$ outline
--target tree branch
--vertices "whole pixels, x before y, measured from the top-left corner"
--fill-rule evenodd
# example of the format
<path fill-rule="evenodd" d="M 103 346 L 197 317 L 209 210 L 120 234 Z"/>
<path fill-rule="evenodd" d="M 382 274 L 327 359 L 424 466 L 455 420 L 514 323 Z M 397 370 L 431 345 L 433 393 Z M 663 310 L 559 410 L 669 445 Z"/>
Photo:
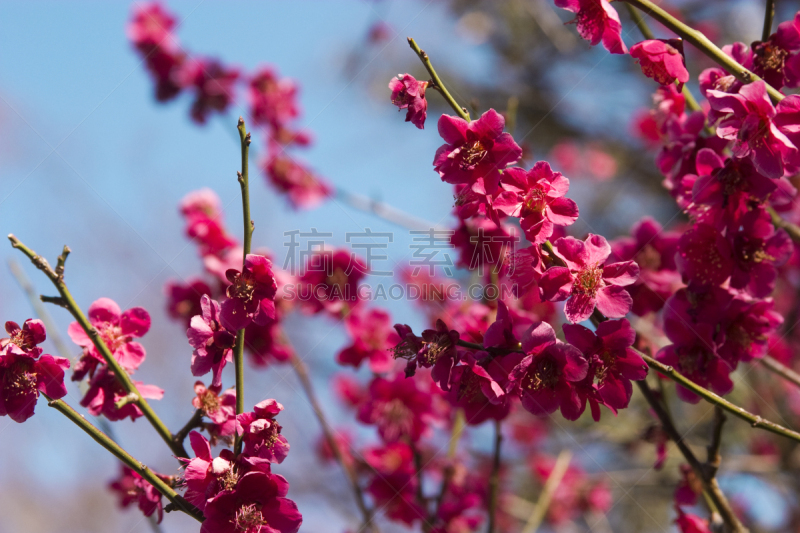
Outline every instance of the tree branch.
<path fill-rule="evenodd" d="M 419 58 L 432 78 L 430 84 L 431 87 L 439 91 L 447 102 L 460 118 L 470 122 L 470 115 L 466 108 L 460 106 L 445 87 L 432 65 L 429 57 L 417 44 L 413 38 L 409 37 L 408 40 L 410 46 Z"/>
<path fill-rule="evenodd" d="M 495 427 L 495 437 L 493 459 L 492 468 L 489 480 L 489 501 L 488 508 L 489 518 L 487 532 L 494 533 L 496 526 L 496 518 L 499 490 L 499 479 L 501 463 L 501 444 L 503 439 L 502 434 L 501 420 L 495 420 L 494 429 Z"/>

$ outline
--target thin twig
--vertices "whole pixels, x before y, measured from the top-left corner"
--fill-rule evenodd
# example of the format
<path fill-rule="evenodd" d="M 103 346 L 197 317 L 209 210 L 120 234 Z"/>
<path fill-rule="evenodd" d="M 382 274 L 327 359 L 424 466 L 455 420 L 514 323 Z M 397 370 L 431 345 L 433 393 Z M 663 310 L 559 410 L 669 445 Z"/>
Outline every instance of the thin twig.
<path fill-rule="evenodd" d="M 502 434 L 501 420 L 495 420 L 494 428 L 495 430 L 495 437 L 492 468 L 489 480 L 489 500 L 488 509 L 489 515 L 487 533 L 495 533 L 496 521 L 497 507 L 499 492 L 499 482 L 501 462 L 501 444 L 503 439 Z"/>
<path fill-rule="evenodd" d="M 170 501 L 175 508 L 202 522 L 204 518 L 202 512 L 175 492 L 167 483 L 145 465 L 131 456 L 115 442 L 88 421 L 65 402 L 59 399 L 55 400 L 48 397 L 43 393 L 49 405 L 63 414 L 88 434 L 97 442 L 148 482 Z"/>
<path fill-rule="evenodd" d="M 762 357 L 759 361 L 764 367 L 777 374 L 788 381 L 800 387 L 800 374 L 799 374 L 790 368 L 784 365 L 769 355 Z"/>
<path fill-rule="evenodd" d="M 786 220 L 777 213 L 770 205 L 765 208 L 770 215 L 773 225 L 776 227 L 784 229 L 795 243 L 800 243 L 800 227 Z"/>
<path fill-rule="evenodd" d="M 523 533 L 535 533 L 543 520 L 549 507 L 552 497 L 566 473 L 572 457 L 571 451 L 567 450 L 562 450 L 557 458 L 553 468 L 548 477 L 541 491 L 538 499 L 522 532 Z"/>
<path fill-rule="evenodd" d="M 450 106 L 457 113 L 459 117 L 469 122 L 471 120 L 469 113 L 466 108 L 460 106 L 448 91 L 433 67 L 428 54 L 419 47 L 413 38 L 409 37 L 408 40 L 410 46 L 419 58 L 432 78 L 430 87 L 439 91 Z"/>
<path fill-rule="evenodd" d="M 715 477 L 721 463 L 721 458 L 720 454 L 722 435 L 722 430 L 726 417 L 721 407 L 715 405 L 715 414 L 714 423 L 712 429 L 712 435 L 710 443 L 707 449 L 708 453 L 707 460 L 707 475 L 712 478 Z"/>
<path fill-rule="evenodd" d="M 674 425 L 670 416 L 653 394 L 645 380 L 635 382 L 648 403 L 659 419 L 664 429 L 676 445 L 697 476 L 702 482 L 705 490 L 727 526 L 733 533 L 744 533 L 748 531 L 739 521 L 729 503 L 719 487 L 714 477 L 709 477 L 707 470 L 694 454 Z"/>
<path fill-rule="evenodd" d="M 766 0 L 764 22 L 761 41 L 766 42 L 769 38 L 772 32 L 771 27 L 772 29 L 773 20 L 775 12 L 775 0 Z"/>

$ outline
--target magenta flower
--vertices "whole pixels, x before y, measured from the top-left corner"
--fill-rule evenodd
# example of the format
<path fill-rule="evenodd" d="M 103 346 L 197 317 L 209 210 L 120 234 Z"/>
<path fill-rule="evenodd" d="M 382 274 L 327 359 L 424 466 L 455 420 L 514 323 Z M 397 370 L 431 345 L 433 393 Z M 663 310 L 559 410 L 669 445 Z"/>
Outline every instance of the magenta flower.
<path fill-rule="evenodd" d="M 628 52 L 621 36 L 621 24 L 618 14 L 607 0 L 555 0 L 555 5 L 576 14 L 574 22 L 581 37 L 590 42 L 593 47 L 602 41 L 604 47 L 612 54 L 624 54 Z"/>
<path fill-rule="evenodd" d="M 230 269 L 225 273 L 230 284 L 226 291 L 228 298 L 221 306 L 220 321 L 228 330 L 237 331 L 254 322 L 259 325 L 264 325 L 275 318 L 275 304 L 274 300 L 277 290 L 277 286 L 273 272 L 271 261 L 262 255 L 248 254 L 245 259 L 244 270 L 241 272 L 235 269 Z"/>
<path fill-rule="evenodd" d="M 527 355 L 522 360 L 510 373 L 509 392 L 520 397 L 524 408 L 535 415 L 546 415 L 560 409 L 563 417 L 569 420 L 577 420 L 584 409 L 575 385 L 586 377 L 589 365 L 577 348 L 557 340 L 553 328 L 545 322 L 532 325 L 522 338 L 522 348 Z"/>
<path fill-rule="evenodd" d="M 636 281 L 639 273 L 639 266 L 633 261 L 628 261 L 604 265 L 611 252 L 610 246 L 604 237 L 590 233 L 584 242 L 572 237 L 559 238 L 555 243 L 555 253 L 565 263 L 566 267 L 554 266 L 545 271 L 539 283 L 542 299 L 552 301 L 561 301 L 569 298 L 565 307 L 566 316 L 573 324 L 588 319 L 595 307 L 608 318 L 622 318 L 631 310 L 632 298 L 623 287 L 630 285 Z"/>
<path fill-rule="evenodd" d="M 298 88 L 296 83 L 288 78 L 281 78 L 271 67 L 261 67 L 250 79 L 248 92 L 252 122 L 258 125 L 267 125 L 277 130 L 284 128 L 287 124 L 300 115 L 300 110 L 297 98 Z"/>
<path fill-rule="evenodd" d="M 21 355 L 15 351 L 10 350 L 0 354 L 0 416 L 8 416 L 16 422 L 20 423 L 24 422 L 33 415 L 40 392 L 43 392 L 52 398 L 59 399 L 65 396 L 67 392 L 64 383 L 64 373 L 71 365 L 66 358 L 52 356 L 47 354 L 39 356 L 35 348 L 31 351 Z"/>
<path fill-rule="evenodd" d="M 538 282 L 544 271 L 545 267 L 541 255 L 541 251 L 539 246 L 531 246 L 509 255 L 506 274 L 513 283 L 514 294 L 519 297 L 528 293 L 536 289 L 538 294 Z"/>
<path fill-rule="evenodd" d="M 46 333 L 44 325 L 40 319 L 26 319 L 21 328 L 17 323 L 11 321 L 5 322 L 5 330 L 11 337 L 0 339 L 0 356 L 5 355 L 12 354 L 30 357 L 36 359 L 42 352 L 42 348 L 38 347 L 46 338 Z"/>
<path fill-rule="evenodd" d="M 316 252 L 310 255 L 305 266 L 305 271 L 300 277 L 297 287 L 297 295 L 309 311 L 316 313 L 326 310 L 331 313 L 337 314 L 355 306 L 359 301 L 358 287 L 360 281 L 368 271 L 367 265 L 357 256 L 343 249 Z"/>
<path fill-rule="evenodd" d="M 365 402 L 359 407 L 358 419 L 363 423 L 376 426 L 381 437 L 385 442 L 394 442 L 404 438 L 412 442 L 417 442 L 427 430 L 430 424 L 435 418 L 433 398 L 430 392 L 419 388 L 417 380 L 407 379 L 401 374 L 389 380 L 381 377 L 375 377 L 369 387 L 369 394 Z"/>
<path fill-rule="evenodd" d="M 285 498 L 288 485 L 277 480 L 280 476 L 258 471 L 250 471 L 239 478 L 234 488 L 223 491 L 207 503 L 204 512 L 206 518 L 201 527 L 201 533 L 297 533 L 302 523 L 302 517 L 293 501 Z"/>
<path fill-rule="evenodd" d="M 525 355 L 516 353 L 493 358 L 486 352 L 471 353 L 466 352 L 460 358 L 464 364 L 455 367 L 452 371 L 450 386 L 447 398 L 452 405 L 463 409 L 466 422 L 471 425 L 479 425 L 489 419 L 500 420 L 507 418 L 511 408 L 510 395 L 506 393 L 510 373 L 520 362 Z"/>
<path fill-rule="evenodd" d="M 520 225 L 527 239 L 534 244 L 542 243 L 552 236 L 554 225 L 567 226 L 573 224 L 578 219 L 578 206 L 570 199 L 564 197 L 569 189 L 569 180 L 558 172 L 553 172 L 548 163 L 541 161 L 536 163 L 530 171 L 526 172 L 522 169 L 514 167 L 505 170 L 501 179 L 502 193 L 493 201 L 493 207 L 507 215 L 520 218 Z"/>
<path fill-rule="evenodd" d="M 157 510 L 157 523 L 161 522 L 163 517 L 162 496 L 158 490 L 136 472 L 126 465 L 121 465 L 121 471 L 119 477 L 114 480 L 109 484 L 109 488 L 118 495 L 120 507 L 126 508 L 135 502 L 145 516 L 152 516 Z M 173 480 L 170 477 L 159 474 L 156 475 L 169 483 Z"/>
<path fill-rule="evenodd" d="M 492 108 L 478 119 L 469 123 L 463 119 L 443 114 L 438 123 L 439 135 L 447 142 L 437 150 L 433 163 L 442 180 L 452 184 L 466 184 L 471 185 L 482 179 L 487 194 L 494 194 L 498 188 L 501 171 L 509 165 L 517 162 L 522 155 L 522 150 L 514 141 L 511 135 L 503 132 L 505 121 L 503 117 Z"/>
<path fill-rule="evenodd" d="M 641 41 L 630 48 L 630 54 L 633 58 L 637 59 L 644 74 L 648 77 L 653 79 L 662 85 L 670 85 L 679 82 L 678 91 L 689 79 L 689 73 L 685 65 L 682 39 L 674 39 L 664 40 L 657 39 Z"/>
<path fill-rule="evenodd" d="M 696 224 L 682 235 L 678 244 L 677 265 L 686 282 L 692 282 L 700 285 L 717 286 L 722 284 L 731 274 L 733 267 L 733 260 L 729 243 L 722 234 L 713 227 L 706 224 Z"/>
<path fill-rule="evenodd" d="M 252 323 L 245 328 L 245 345 L 246 351 L 252 364 L 258 367 L 264 367 L 274 363 L 282 363 L 287 361 L 291 358 L 292 352 L 292 348 L 283 334 L 281 323 L 279 321 L 275 321 L 262 326 Z"/>
<path fill-rule="evenodd" d="M 615 260 L 634 260 L 640 268 L 639 278 L 636 282 L 626 288 L 633 300 L 632 312 L 639 316 L 659 311 L 667 300 L 682 283 L 674 259 L 677 248 L 679 233 L 664 230 L 661 225 L 650 217 L 644 217 L 631 230 L 631 237 L 622 237 L 610 243 Z"/>
<path fill-rule="evenodd" d="M 409 326 L 398 324 L 394 325 L 400 339 L 393 350 L 395 358 L 403 358 L 409 360 L 405 369 L 406 378 L 415 375 L 417 367 L 432 368 L 431 377 L 443 391 L 449 390 L 450 374 L 452 368 L 458 361 L 457 343 L 459 339 L 459 332 L 449 329 L 445 323 L 439 319 L 436 323 L 436 329 L 423 330 L 422 337 L 415 337 Z"/>
<path fill-rule="evenodd" d="M 187 332 L 189 343 L 194 349 L 192 357 L 191 368 L 193 376 L 201 376 L 213 370 L 212 386 L 221 387 L 221 373 L 226 364 L 232 361 L 232 349 L 236 340 L 235 334 L 223 327 L 220 322 L 220 307 L 218 303 L 207 295 L 203 295 L 201 299 L 202 314 L 193 317 Z"/>
<path fill-rule="evenodd" d="M 200 302 L 203 295 L 211 295 L 212 291 L 209 285 L 204 281 L 198 278 L 190 278 L 186 283 L 171 280 L 166 283 L 164 287 L 164 291 L 167 302 L 167 312 L 172 319 L 184 321 L 188 329 L 192 317 L 202 313 Z"/>
<path fill-rule="evenodd" d="M 794 249 L 794 245 L 785 230 L 775 228 L 768 213 L 763 210 L 752 210 L 743 216 L 738 227 L 728 235 L 731 245 L 734 262 L 730 283 L 732 288 L 745 290 L 755 298 L 764 298 L 773 292 L 778 273 L 776 268 L 783 265 L 790 257 Z"/>
<path fill-rule="evenodd" d="M 100 298 L 89 307 L 88 314 L 89 321 L 112 352 L 114 357 L 127 372 L 133 373 L 147 357 L 144 347 L 131 339 L 142 337 L 149 331 L 151 321 L 148 312 L 140 307 L 131 308 L 123 313 L 115 302 L 108 298 Z M 104 365 L 105 361 L 79 323 L 74 321 L 68 328 L 68 333 L 72 341 L 83 348 L 83 354 L 74 369 L 72 381 L 80 381 L 88 374 L 93 376 L 98 365 Z"/>
<path fill-rule="evenodd" d="M 166 101 L 178 95 L 183 88 L 179 75 L 186 58 L 172 32 L 175 25 L 175 18 L 158 3 L 150 3 L 134 7 L 132 18 L 126 28 L 126 32 L 129 39 L 143 57 L 147 67 L 156 82 L 156 98 L 160 101 Z"/>
<path fill-rule="evenodd" d="M 740 361 L 747 362 L 764 357 L 770 348 L 771 337 L 784 322 L 783 317 L 776 311 L 774 302 L 770 299 L 750 301 L 738 297 L 733 299 L 719 325 L 720 335 L 720 342 L 717 352 L 732 368 L 736 368 Z"/>
<path fill-rule="evenodd" d="M 285 437 L 281 433 L 282 426 L 274 419 L 284 408 L 280 403 L 273 399 L 267 399 L 255 405 L 253 411 L 237 415 L 236 424 L 237 434 L 241 435 L 244 443 L 244 453 L 250 456 L 258 457 L 270 463 L 282 463 L 288 454 L 290 446 Z"/>
<path fill-rule="evenodd" d="M 224 113 L 231 103 L 235 102 L 235 85 L 240 77 L 240 71 L 235 68 L 228 68 L 215 59 L 191 59 L 180 72 L 181 84 L 187 87 L 193 87 L 195 92 L 195 99 L 191 106 L 190 113 L 192 120 L 196 123 L 202 125 L 206 123 L 209 115 L 214 111 Z"/>
<path fill-rule="evenodd" d="M 580 350 L 588 361 L 588 369 L 586 381 L 582 383 L 588 391 L 587 397 L 595 422 L 600 420 L 599 402 L 614 412 L 628 407 L 632 393 L 631 381 L 638 381 L 646 378 L 648 367 L 637 353 L 631 348 L 637 335 L 626 319 L 605 321 L 599 324 L 594 332 L 580 325 L 564 324 L 563 329 L 566 341 Z"/>
<path fill-rule="evenodd" d="M 234 434 L 236 426 L 236 415 L 235 411 L 236 397 L 235 389 L 231 388 L 220 394 L 220 388 L 212 386 L 207 388 L 202 381 L 197 381 L 194 386 L 196 396 L 192 400 L 192 405 L 197 409 L 203 410 L 204 415 L 213 422 L 205 426 L 214 441 L 218 437 L 229 437 Z"/>
<path fill-rule="evenodd" d="M 133 421 L 144 415 L 134 402 L 128 403 L 120 408 L 115 407 L 117 403 L 128 395 L 114 374 L 106 366 L 102 366 L 100 370 L 94 374 L 89 382 L 89 387 L 80 404 L 88 409 L 93 416 L 103 415 L 110 421 L 117 421 L 129 417 Z M 152 385 L 146 385 L 139 381 L 133 381 L 137 388 L 142 398 L 160 400 L 163 396 L 164 390 Z"/>
<path fill-rule="evenodd" d="M 497 224 L 489 218 L 481 217 L 477 217 L 467 220 L 460 220 L 459 225 L 450 236 L 451 245 L 459 251 L 457 266 L 471 269 L 477 269 L 482 276 L 486 271 L 486 267 L 492 265 L 501 265 L 506 260 L 506 256 L 514 251 L 515 246 L 520 240 L 519 233 L 515 226 L 504 224 Z"/>
<path fill-rule="evenodd" d="M 757 41 L 753 43 L 753 72 L 760 76 L 770 85 L 779 90 L 784 86 L 792 88 L 800 86 L 800 54 L 796 53 L 800 50 L 800 12 L 798 12 L 793 19 L 779 24 L 776 32 L 763 42 Z"/>
<path fill-rule="evenodd" d="M 158 46 L 172 37 L 172 31 L 175 25 L 175 20 L 171 13 L 167 12 L 161 4 L 157 2 L 142 4 L 136 4 L 133 11 L 132 18 L 125 29 L 128 37 L 136 47 L 145 49 L 149 47 Z"/>
<path fill-rule="evenodd" d="M 738 94 L 730 94 L 715 90 L 706 91 L 715 118 L 722 118 L 716 130 L 718 136 L 735 142 L 732 148 L 735 157 L 749 157 L 758 171 L 770 178 L 778 179 L 784 175 L 784 161 L 796 156 L 797 149 L 787 137 L 773 122 L 776 112 L 766 92 L 766 85 L 762 80 L 742 86 Z"/>
<path fill-rule="evenodd" d="M 333 188 L 329 183 L 306 166 L 297 161 L 295 157 L 290 157 L 270 147 L 270 154 L 263 164 L 263 169 L 271 184 L 280 192 L 287 194 L 288 200 L 294 209 L 312 209 L 334 194 Z"/>
<path fill-rule="evenodd" d="M 407 109 L 405 122 L 410 122 L 420 129 L 424 129 L 427 111 L 427 101 L 425 97 L 425 92 L 428 82 L 423 82 L 417 81 L 414 77 L 409 74 L 400 74 L 389 82 L 389 89 L 392 91 L 391 98 L 392 103 L 400 109 Z"/>
<path fill-rule="evenodd" d="M 337 354 L 337 360 L 339 364 L 352 366 L 358 369 L 364 360 L 368 360 L 370 369 L 374 373 L 385 373 L 390 371 L 394 365 L 392 350 L 401 340 L 392 327 L 390 315 L 385 311 L 375 308 L 367 310 L 357 306 L 345 318 L 345 326 L 353 342 Z"/>
<path fill-rule="evenodd" d="M 795 147 L 800 147 L 800 95 L 789 95 L 780 102 L 777 105 L 774 121 L 781 133 L 784 134 Z M 787 173 L 797 173 L 800 169 L 800 149 L 784 163 L 788 164 L 786 169 Z M 800 60 L 797 68 L 800 70 Z M 800 52 L 796 57 L 800 58 Z"/>
<path fill-rule="evenodd" d="M 406 442 L 394 442 L 381 447 L 372 448 L 365 451 L 364 458 L 367 463 L 375 472 L 366 490 L 391 520 L 399 521 L 409 526 L 426 516 L 425 511 L 417 502 L 416 495 L 418 481 L 414 467 L 413 451 Z"/>
<path fill-rule="evenodd" d="M 676 505 L 677 518 L 675 519 L 675 523 L 681 533 L 713 533 L 708 521 L 701 518 L 696 515 L 689 513 L 685 513 L 681 508 Z"/>
<path fill-rule="evenodd" d="M 198 243 L 200 256 L 214 255 L 220 256 L 237 245 L 237 239 L 227 233 L 224 224 L 220 199 L 214 191 L 208 188 L 204 188 L 189 193 L 180 201 L 180 211 L 186 223 L 186 236 Z"/>

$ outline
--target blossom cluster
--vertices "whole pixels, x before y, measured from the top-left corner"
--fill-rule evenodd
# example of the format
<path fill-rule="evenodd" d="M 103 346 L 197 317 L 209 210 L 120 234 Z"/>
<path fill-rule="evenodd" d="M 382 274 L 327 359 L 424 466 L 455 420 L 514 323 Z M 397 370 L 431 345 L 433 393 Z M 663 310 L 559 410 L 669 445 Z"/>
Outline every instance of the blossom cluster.
<path fill-rule="evenodd" d="M 176 25 L 175 17 L 159 3 L 135 4 L 127 30 L 129 39 L 144 61 L 155 85 L 157 101 L 164 102 L 173 99 L 183 92 L 192 92 L 194 98 L 190 111 L 191 118 L 198 124 L 206 124 L 213 113 L 225 114 L 236 103 L 242 91 L 246 92 L 251 124 L 265 132 L 264 146 L 266 155 L 260 165 L 269 183 L 279 192 L 285 194 L 292 207 L 302 209 L 314 207 L 333 194 L 333 188 L 306 164 L 290 153 L 288 149 L 307 147 L 312 144 L 312 136 L 308 131 L 297 129 L 293 124 L 301 115 L 297 84 L 289 78 L 281 77 L 273 66 L 263 66 L 248 74 L 240 68 L 223 64 L 220 60 L 195 56 L 187 52 L 179 42 L 174 32 Z"/>

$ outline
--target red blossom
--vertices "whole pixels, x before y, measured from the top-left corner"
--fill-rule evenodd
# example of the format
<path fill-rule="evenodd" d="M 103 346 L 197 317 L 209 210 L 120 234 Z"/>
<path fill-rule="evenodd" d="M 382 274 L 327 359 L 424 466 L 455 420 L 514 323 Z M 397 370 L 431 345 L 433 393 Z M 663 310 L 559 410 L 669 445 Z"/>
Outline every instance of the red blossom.
<path fill-rule="evenodd" d="M 640 42 L 631 47 L 630 53 L 633 58 L 637 59 L 644 74 L 648 77 L 653 79 L 662 85 L 670 85 L 679 82 L 678 91 L 689 79 L 689 73 L 686 67 L 683 52 L 683 39 L 675 39 L 665 40 L 655 39 Z"/>
<path fill-rule="evenodd" d="M 411 122 L 420 129 L 424 129 L 427 111 L 427 101 L 425 97 L 425 90 L 429 83 L 417 81 L 414 77 L 409 74 L 398 74 L 398 76 L 392 79 L 389 83 L 389 89 L 392 91 L 391 98 L 392 103 L 397 106 L 400 110 L 407 109 L 405 122 Z"/>
<path fill-rule="evenodd" d="M 555 5 L 576 14 L 574 22 L 580 35 L 594 46 L 602 42 L 604 47 L 612 54 L 624 54 L 628 52 L 621 36 L 621 22 L 616 11 L 607 0 L 555 0 Z"/>
<path fill-rule="evenodd" d="M 243 272 L 236 269 L 230 269 L 225 273 L 230 284 L 225 292 L 229 298 L 222 303 L 219 319 L 222 325 L 229 330 L 238 331 L 253 323 L 264 325 L 275 319 L 275 304 L 274 299 L 277 292 L 277 286 L 272 267 L 271 261 L 262 255 L 248 254 L 245 259 Z"/>

